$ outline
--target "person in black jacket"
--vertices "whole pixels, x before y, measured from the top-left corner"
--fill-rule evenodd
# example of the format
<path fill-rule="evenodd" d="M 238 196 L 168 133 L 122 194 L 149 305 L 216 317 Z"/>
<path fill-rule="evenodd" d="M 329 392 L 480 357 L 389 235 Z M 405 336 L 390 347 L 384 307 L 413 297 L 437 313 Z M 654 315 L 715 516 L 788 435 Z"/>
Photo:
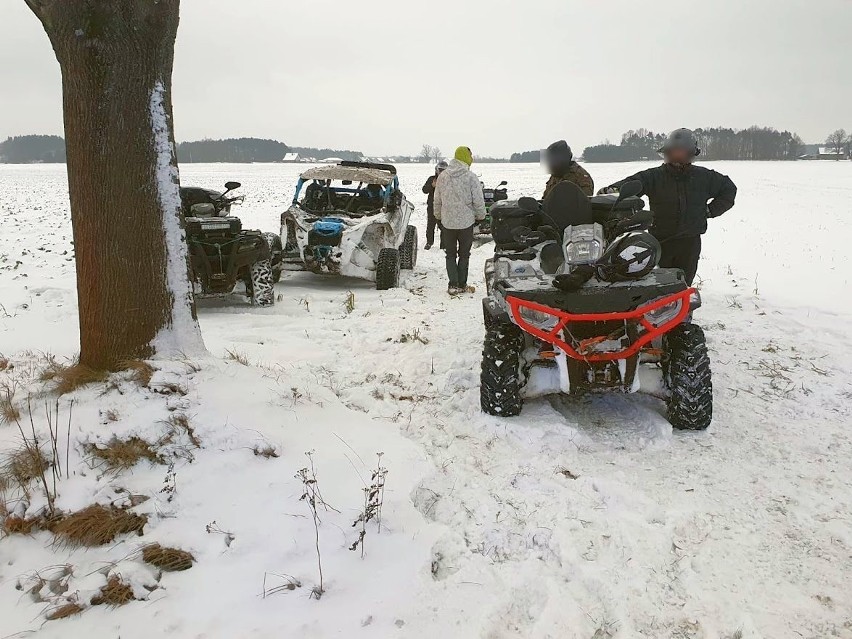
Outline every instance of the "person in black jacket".
<path fill-rule="evenodd" d="M 422 189 L 423 193 L 428 195 L 427 200 L 427 219 L 426 242 L 424 248 L 427 250 L 431 249 L 434 243 L 436 226 L 439 226 L 438 222 L 434 216 L 434 194 L 438 176 L 448 167 L 448 162 L 441 160 L 436 166 L 434 175 L 428 178 Z M 443 249 L 443 240 L 440 245 Z"/>
<path fill-rule="evenodd" d="M 642 194 L 649 197 L 650 207 L 654 214 L 654 222 L 651 232 L 662 244 L 661 267 L 683 269 L 687 282 L 691 285 L 696 275 L 701 249 L 701 235 L 707 231 L 707 220 L 721 215 L 734 206 L 738 189 L 729 177 L 710 169 L 693 165 L 694 160 L 700 153 L 693 132 L 687 129 L 677 129 L 671 133 L 660 151 L 666 162 L 660 166 L 645 170 L 603 189 L 602 193 L 617 192 L 620 186 L 627 181 L 637 180 L 642 183 Z"/>

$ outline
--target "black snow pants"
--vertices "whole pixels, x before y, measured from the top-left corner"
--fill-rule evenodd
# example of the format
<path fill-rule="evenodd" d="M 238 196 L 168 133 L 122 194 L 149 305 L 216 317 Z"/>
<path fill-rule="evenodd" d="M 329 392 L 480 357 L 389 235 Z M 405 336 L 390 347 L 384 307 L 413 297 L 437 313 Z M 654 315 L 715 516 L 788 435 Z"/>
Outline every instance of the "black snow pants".
<path fill-rule="evenodd" d="M 683 270 L 687 283 L 691 286 L 696 276 L 701 250 L 701 235 L 696 236 L 666 239 L 661 240 L 662 248 L 662 255 L 659 267 L 664 268 L 678 268 Z"/>
<path fill-rule="evenodd" d="M 442 240 L 446 253 L 446 265 L 449 281 L 449 285 L 464 288 L 467 284 L 469 261 L 474 234 L 473 235 L 473 225 L 464 229 L 452 229 L 444 228 L 442 234 Z"/>
<path fill-rule="evenodd" d="M 439 225 L 437 220 L 434 216 L 432 210 L 427 211 L 426 245 L 434 245 L 435 241 L 435 232 L 436 226 L 441 230 L 441 226 Z M 441 248 L 443 248 L 443 239 L 440 242 Z M 443 238 L 443 236 L 440 232 L 439 237 Z"/>

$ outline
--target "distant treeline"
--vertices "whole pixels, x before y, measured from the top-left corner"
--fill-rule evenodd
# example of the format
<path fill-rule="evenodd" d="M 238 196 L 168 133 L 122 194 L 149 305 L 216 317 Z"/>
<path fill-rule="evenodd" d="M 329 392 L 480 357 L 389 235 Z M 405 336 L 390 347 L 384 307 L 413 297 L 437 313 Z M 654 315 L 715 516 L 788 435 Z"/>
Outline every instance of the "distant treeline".
<path fill-rule="evenodd" d="M 540 163 L 540 150 L 535 150 L 533 151 L 529 151 L 514 153 L 511 156 L 509 161 L 512 163 Z"/>
<path fill-rule="evenodd" d="M 210 163 L 225 162 L 236 163 L 281 161 L 289 150 L 286 144 L 271 139 L 240 138 L 236 139 L 223 139 L 219 140 L 207 139 L 196 141 L 179 143 L 177 147 L 178 161 L 182 163 Z"/>
<path fill-rule="evenodd" d="M 359 161 L 364 157 L 360 151 L 343 150 L 326 148 L 298 147 L 289 147 L 289 152 L 297 153 L 303 158 L 313 158 L 320 160 L 332 157 L 350 161 Z"/>
<path fill-rule="evenodd" d="M 362 154 L 356 151 L 302 147 L 292 147 L 275 140 L 251 138 L 217 140 L 207 139 L 199 141 L 179 143 L 178 148 L 178 160 L 182 163 L 220 163 L 281 162 L 287 153 L 297 153 L 302 157 L 308 157 L 320 160 L 331 157 L 336 157 L 346 160 L 359 160 Z"/>
<path fill-rule="evenodd" d="M 179 143 L 177 148 L 179 163 L 214 163 L 227 162 L 238 163 L 261 162 L 281 162 L 287 153 L 294 152 L 305 158 L 313 158 L 320 160 L 330 157 L 337 157 L 347 160 L 357 160 L 361 158 L 361 153 L 356 151 L 302 147 L 292 147 L 274 140 L 251 138 L 238 138 L 240 139 L 207 140 Z M 66 162 L 65 142 L 61 136 L 26 135 L 11 137 L 0 143 L 0 163 L 21 164 L 44 163 L 62 163 Z"/>
<path fill-rule="evenodd" d="M 804 145 L 799 135 L 786 131 L 780 132 L 773 128 L 753 126 L 747 129 L 740 130 L 728 128 L 700 128 L 694 130 L 701 152 L 701 158 L 708 160 L 796 160 Z M 622 162 L 654 159 L 658 158 L 658 151 L 665 141 L 666 134 L 653 132 L 645 129 L 627 131 L 623 136 L 619 145 L 606 143 L 586 148 L 582 156 L 586 162 Z"/>
<path fill-rule="evenodd" d="M 48 163 L 64 163 L 66 160 L 64 139 L 60 136 L 38 135 L 21 136 L 11 137 L 0 143 L 0 163 L 19 164 Z"/>

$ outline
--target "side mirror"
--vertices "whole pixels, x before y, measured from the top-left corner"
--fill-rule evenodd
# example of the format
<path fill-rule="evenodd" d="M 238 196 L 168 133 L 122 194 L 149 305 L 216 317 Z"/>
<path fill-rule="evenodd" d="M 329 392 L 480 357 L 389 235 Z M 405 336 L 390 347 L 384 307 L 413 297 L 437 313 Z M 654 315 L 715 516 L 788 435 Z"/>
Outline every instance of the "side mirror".
<path fill-rule="evenodd" d="M 216 210 L 215 206 L 211 203 L 198 203 L 191 206 L 190 210 L 191 216 L 196 217 L 210 217 L 216 215 Z"/>
<path fill-rule="evenodd" d="M 506 181 L 501 181 L 498 186 L 497 188 L 504 187 L 502 186 L 507 186 L 508 182 Z"/>
<path fill-rule="evenodd" d="M 241 187 L 241 183 L 233 181 L 230 181 L 225 183 L 226 192 L 228 192 L 237 189 Z"/>
<path fill-rule="evenodd" d="M 518 207 L 523 210 L 527 212 L 533 213 L 537 213 L 541 210 L 541 206 L 539 202 L 535 199 L 531 197 L 523 197 L 518 200 Z"/>
<path fill-rule="evenodd" d="M 642 192 L 643 188 L 642 182 L 638 180 L 631 180 L 621 185 L 618 196 L 617 202 L 620 202 L 627 198 L 637 196 Z"/>

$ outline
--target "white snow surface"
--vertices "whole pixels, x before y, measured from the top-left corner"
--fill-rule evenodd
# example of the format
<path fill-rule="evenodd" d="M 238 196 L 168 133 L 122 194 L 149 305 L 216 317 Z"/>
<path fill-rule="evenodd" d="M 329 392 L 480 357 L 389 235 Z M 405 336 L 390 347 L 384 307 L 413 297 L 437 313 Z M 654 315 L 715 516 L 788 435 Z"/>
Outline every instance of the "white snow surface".
<path fill-rule="evenodd" d="M 403 637 L 580 639 L 852 637 L 852 342 L 848 247 L 852 239 L 852 176 L 846 163 L 806 163 L 716 163 L 740 186 L 738 205 L 710 225 L 699 273 L 704 306 L 695 316 L 706 330 L 714 370 L 715 421 L 707 433 L 672 433 L 661 401 L 649 395 L 530 399 L 517 419 L 490 418 L 479 411 L 478 383 L 482 328 L 480 294 L 448 298 L 441 252 L 422 250 L 426 201 L 419 189 L 432 167 L 399 166 L 403 189 L 415 204 L 422 245 L 418 265 L 397 290 L 376 292 L 369 282 L 285 271 L 274 309 L 252 309 L 240 295 L 199 302 L 199 317 L 210 358 L 160 362 L 148 389 L 122 375 L 59 399 L 63 425 L 72 399 L 69 478 L 58 482 L 58 507 L 69 511 L 94 503 L 126 505 L 134 494 L 150 498 L 133 509 L 150 517 L 143 536 L 122 536 L 109 546 L 84 550 L 54 546 L 48 532 L 0 538 L 0 636 L 149 638 Z M 45 439 L 44 399 L 37 377 L 46 353 L 72 359 L 78 347 L 74 264 L 63 166 L 0 166 L 0 352 L 7 359 L 0 382 L 15 388 L 14 401 L 26 414 L 26 395 L 31 392 L 35 427 Z M 244 184 L 243 226 L 275 231 L 302 166 L 283 165 L 185 165 L 182 182 L 214 188 L 233 178 Z M 175 437 L 164 452 L 175 467 L 144 463 L 117 475 L 94 465 L 84 446 L 136 435 L 152 442 L 168 433 L 167 417 L 176 413 L 188 415 L 201 447 Z M 388 471 L 381 532 L 369 522 L 364 558 L 348 548 L 357 538 L 356 520 L 378 451 Z M 324 500 L 340 512 L 320 510 L 319 534 L 326 593 L 319 601 L 309 596 L 318 579 L 313 527 L 296 474 L 306 463 L 311 450 Z M 511 196 L 539 195 L 546 179 L 537 165 L 473 165 L 487 184 L 508 179 Z M 139 561 L 139 548 L 151 541 L 185 548 L 197 559 L 190 571 L 159 575 Z M 120 574 L 143 600 L 115 609 L 87 604 L 111 574 Z M 587 165 L 600 187 L 648 164 Z M 87 605 L 82 615 L 46 622 L 45 614 L 69 597 Z M 27 501 L 8 493 L 9 507 L 35 514 L 45 503 L 35 484 Z M 470 282 L 483 292 L 482 265 L 492 248 L 484 244 L 473 251 Z M 17 427 L 0 423 L 0 457 L 20 445 Z M 69 586 L 61 598 L 42 585 L 38 598 L 28 593 L 38 576 Z M 286 580 L 285 574 L 302 586 L 261 596 Z M 256 447 L 273 447 L 278 457 L 255 456 Z M 246 355 L 250 367 L 233 360 L 226 351 Z"/>
<path fill-rule="evenodd" d="M 186 235 L 180 221 L 181 203 L 179 189 L 179 175 L 176 163 L 174 146 L 171 140 L 171 125 L 166 108 L 164 83 L 158 81 L 151 93 L 150 111 L 154 148 L 157 155 L 157 185 L 162 212 L 166 254 L 167 283 L 173 297 L 173 306 L 171 324 L 165 327 L 156 335 L 152 344 L 158 357 L 173 357 L 179 354 L 197 355 L 204 352 L 204 345 L 200 335 L 198 322 L 192 315 L 190 306 L 192 291 L 188 276 Z"/>

